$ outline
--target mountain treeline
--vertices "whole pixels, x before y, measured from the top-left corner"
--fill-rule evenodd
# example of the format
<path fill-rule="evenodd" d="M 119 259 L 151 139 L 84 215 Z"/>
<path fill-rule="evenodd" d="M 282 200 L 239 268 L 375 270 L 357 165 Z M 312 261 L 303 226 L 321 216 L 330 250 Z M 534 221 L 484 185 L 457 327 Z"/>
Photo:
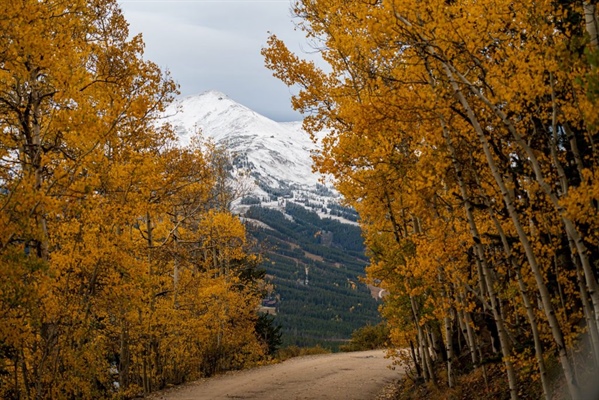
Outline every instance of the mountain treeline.
<path fill-rule="evenodd" d="M 266 223 L 271 229 L 257 228 L 248 223 L 248 231 L 261 246 L 265 254 L 262 266 L 275 286 L 268 303 L 275 305 L 277 312 L 274 322 L 282 327 L 282 345 L 309 346 L 319 345 L 336 351 L 340 344 L 348 340 L 353 331 L 369 324 L 376 324 L 380 318 L 377 312 L 378 304 L 367 288 L 359 279 L 364 273 L 366 260 L 359 227 L 341 223 L 329 218 L 320 218 L 319 215 L 287 200 L 284 215 L 280 210 L 251 206 L 244 216 Z M 323 240 L 327 231 L 329 240 Z"/>
<path fill-rule="evenodd" d="M 330 128 L 316 161 L 321 172 L 335 175 L 338 189 L 359 213 L 371 262 L 368 276 L 388 290 L 383 312 L 392 329 L 393 345 L 407 348 L 411 376 L 435 385 L 455 386 L 463 373 L 478 369 L 484 375 L 487 362 L 500 361 L 505 372 L 506 396 L 551 399 L 553 395 L 574 399 L 592 398 L 584 384 L 592 383 L 599 364 L 599 293 L 597 284 L 599 227 L 599 120 L 598 17 L 595 1 L 544 0 L 531 2 L 438 0 L 424 2 L 400 0 L 357 1 L 300 0 L 293 3 L 302 27 L 328 65 L 326 71 L 293 55 L 275 35 L 263 51 L 267 66 L 285 83 L 303 88 L 293 100 L 295 108 L 309 114 L 303 126 L 311 133 Z"/>
<path fill-rule="evenodd" d="M 332 258 L 336 252 L 341 257 L 347 256 L 348 250 L 353 257 L 365 260 L 363 239 L 359 227 L 340 222 L 330 218 L 321 218 L 318 214 L 288 200 L 285 206 L 285 212 L 294 219 L 291 224 L 281 211 L 255 206 L 250 207 L 246 212 L 246 217 L 262 221 L 274 229 L 273 235 L 277 235 L 284 239 L 302 239 L 302 248 L 311 247 L 318 254 L 323 251 L 327 251 Z M 319 250 L 312 247 L 323 244 L 323 236 L 327 236 L 327 232 L 331 238 L 329 244 Z"/>
<path fill-rule="evenodd" d="M 261 260 L 247 251 L 246 234 L 242 223 L 226 209 L 230 201 L 226 185 L 227 160 L 223 152 L 204 142 L 180 149 L 168 127 L 160 127 L 159 114 L 176 91 L 176 85 L 152 63 L 143 59 L 143 43 L 140 36 L 128 38 L 128 28 L 115 0 L 5 0 L 0 6 L 0 399 L 75 399 L 128 398 L 223 370 L 239 368 L 259 361 L 268 351 L 268 345 L 255 330 L 261 294 L 261 273 L 256 268 Z"/>

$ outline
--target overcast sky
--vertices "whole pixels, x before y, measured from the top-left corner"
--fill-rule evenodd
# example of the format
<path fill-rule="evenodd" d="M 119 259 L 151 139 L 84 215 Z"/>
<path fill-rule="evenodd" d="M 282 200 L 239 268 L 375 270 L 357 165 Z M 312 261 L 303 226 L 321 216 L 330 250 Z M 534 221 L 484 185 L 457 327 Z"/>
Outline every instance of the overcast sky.
<path fill-rule="evenodd" d="M 309 56 L 310 48 L 302 32 L 294 29 L 294 19 L 291 13 L 291 0 L 119 0 L 125 17 L 129 23 L 131 34 L 142 33 L 146 47 L 145 57 L 170 71 L 172 76 L 179 84 L 182 95 L 198 94 L 207 90 L 218 90 L 240 103 L 276 121 L 289 121 L 301 119 L 301 115 L 292 110 L 290 103 L 291 90 L 273 76 L 264 66 L 264 61 L 259 51 L 265 46 L 269 30 L 285 41 L 290 48 L 302 56 Z"/>

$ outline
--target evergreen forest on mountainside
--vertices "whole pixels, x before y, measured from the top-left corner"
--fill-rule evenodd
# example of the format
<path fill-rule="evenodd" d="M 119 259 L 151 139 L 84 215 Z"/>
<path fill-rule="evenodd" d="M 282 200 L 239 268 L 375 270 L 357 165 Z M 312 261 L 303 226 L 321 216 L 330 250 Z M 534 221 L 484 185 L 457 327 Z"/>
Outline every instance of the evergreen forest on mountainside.
<path fill-rule="evenodd" d="M 261 246 L 265 260 L 261 266 L 265 269 L 270 282 L 274 285 L 274 290 L 263 303 L 277 308 L 274 323 L 282 325 L 282 345 L 297 345 L 301 347 L 317 345 L 335 350 L 341 344 L 349 339 L 353 331 L 368 324 L 375 325 L 380 319 L 377 310 L 378 302 L 372 297 L 371 292 L 359 279 L 363 274 L 367 263 L 359 227 L 340 222 L 327 217 L 322 218 L 314 212 L 288 200 L 283 211 L 253 205 L 244 214 L 245 218 L 262 222 L 272 229 L 256 227 L 251 223 L 246 224 L 249 234 L 254 237 Z"/>

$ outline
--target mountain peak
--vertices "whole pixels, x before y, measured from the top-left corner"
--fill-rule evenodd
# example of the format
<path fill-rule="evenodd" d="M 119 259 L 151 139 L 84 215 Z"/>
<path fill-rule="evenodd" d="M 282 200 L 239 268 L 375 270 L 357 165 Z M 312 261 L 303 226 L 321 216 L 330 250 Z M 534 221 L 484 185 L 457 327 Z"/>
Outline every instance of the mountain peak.
<path fill-rule="evenodd" d="M 246 193 L 261 198 L 296 198 L 308 202 L 308 198 L 317 199 L 320 205 L 326 203 L 324 197 L 337 196 L 336 191 L 328 192 L 319 184 L 323 175 L 312 171 L 312 152 L 316 150 L 317 146 L 302 128 L 300 122 L 290 123 L 282 123 L 276 122 L 236 102 L 220 92 L 212 90 L 198 95 L 179 98 L 166 110 L 166 119 L 175 129 L 182 145 L 188 143 L 192 135 L 199 130 L 206 137 L 227 148 L 232 156 L 235 169 L 231 174 L 238 177 L 247 177 L 251 193 Z"/>
<path fill-rule="evenodd" d="M 217 90 L 208 90 L 203 92 L 198 95 L 193 96 L 186 96 L 189 97 L 198 97 L 202 98 L 203 97 L 207 98 L 211 98 L 219 100 L 223 100 L 225 99 L 232 100 L 225 94 Z"/>
<path fill-rule="evenodd" d="M 189 115 L 210 113 L 216 111 L 221 112 L 232 109 L 242 110 L 246 112 L 252 112 L 250 109 L 236 102 L 225 94 L 216 90 L 209 90 L 196 95 L 189 95 L 175 99 L 169 108 L 169 111 L 178 113 Z"/>

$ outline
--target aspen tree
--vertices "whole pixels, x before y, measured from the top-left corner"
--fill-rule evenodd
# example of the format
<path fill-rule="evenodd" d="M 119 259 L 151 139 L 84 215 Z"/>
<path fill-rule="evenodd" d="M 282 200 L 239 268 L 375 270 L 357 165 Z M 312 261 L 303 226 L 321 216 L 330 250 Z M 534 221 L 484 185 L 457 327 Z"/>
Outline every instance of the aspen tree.
<path fill-rule="evenodd" d="M 589 330 L 593 344 L 596 337 L 597 300 L 596 251 L 598 222 L 596 218 L 597 125 L 593 26 L 597 9 L 588 2 L 540 2 L 516 4 L 496 1 L 459 2 L 436 1 L 424 3 L 387 0 L 375 2 L 338 2 L 324 1 L 296 1 L 295 12 L 305 21 L 299 25 L 314 41 L 331 70 L 326 73 L 288 51 L 283 42 L 272 36 L 264 53 L 267 66 L 285 83 L 302 87 L 292 102 L 297 109 L 309 113 L 303 126 L 313 133 L 324 127 L 330 128 L 315 159 L 320 171 L 335 175 L 338 188 L 358 211 L 372 260 L 369 276 L 390 290 L 383 312 L 394 326 L 416 336 L 415 361 L 430 378 L 423 349 L 430 344 L 429 334 L 457 314 L 472 352 L 493 346 L 494 333 L 485 338 L 483 328 L 496 328 L 512 398 L 518 397 L 518 376 L 525 373 L 521 365 L 537 364 L 545 397 L 550 397 L 550 385 L 544 377 L 544 359 L 556 351 L 572 398 L 583 398 L 572 354 L 578 348 L 581 330 Z M 444 223 L 464 238 L 461 250 L 448 250 L 452 241 L 439 232 Z M 535 359 L 529 349 L 510 349 L 516 337 L 527 336 L 528 327 L 532 329 Z M 488 310 L 495 316 L 492 325 L 467 316 Z M 584 351 L 584 360 L 596 360 L 595 344 Z M 543 316 L 531 309 L 533 299 L 539 299 Z M 440 299 L 455 299 L 456 313 Z M 451 280 L 446 285 L 439 273 Z M 426 294 L 427 301 L 420 303 L 420 296 Z M 447 333 L 445 348 L 451 349 Z M 408 327 L 411 313 L 414 327 Z"/>
<path fill-rule="evenodd" d="M 243 225 L 214 199 L 225 195 L 215 183 L 220 165 L 209 163 L 210 147 L 178 149 L 172 129 L 160 124 L 160 114 L 176 92 L 176 84 L 152 62 L 144 60 L 141 36 L 131 37 L 116 0 L 9 0 L 0 2 L 0 242 L 0 397 L 10 399 L 66 399 L 130 398 L 216 370 L 207 345 L 219 335 L 223 350 L 216 369 L 240 368 L 260 360 L 264 352 L 253 330 L 259 301 L 259 274 L 245 279 L 246 272 L 256 268 L 259 259 L 249 253 Z M 197 256 L 200 245 L 201 221 L 213 227 L 210 240 L 228 277 L 217 276 Z M 173 307 L 173 259 L 180 261 L 177 301 L 182 307 Z M 179 246 L 172 246 L 173 227 L 180 237 Z M 174 228 L 170 214 L 176 208 L 178 216 Z M 222 322 L 218 327 L 209 324 L 220 317 Z"/>

